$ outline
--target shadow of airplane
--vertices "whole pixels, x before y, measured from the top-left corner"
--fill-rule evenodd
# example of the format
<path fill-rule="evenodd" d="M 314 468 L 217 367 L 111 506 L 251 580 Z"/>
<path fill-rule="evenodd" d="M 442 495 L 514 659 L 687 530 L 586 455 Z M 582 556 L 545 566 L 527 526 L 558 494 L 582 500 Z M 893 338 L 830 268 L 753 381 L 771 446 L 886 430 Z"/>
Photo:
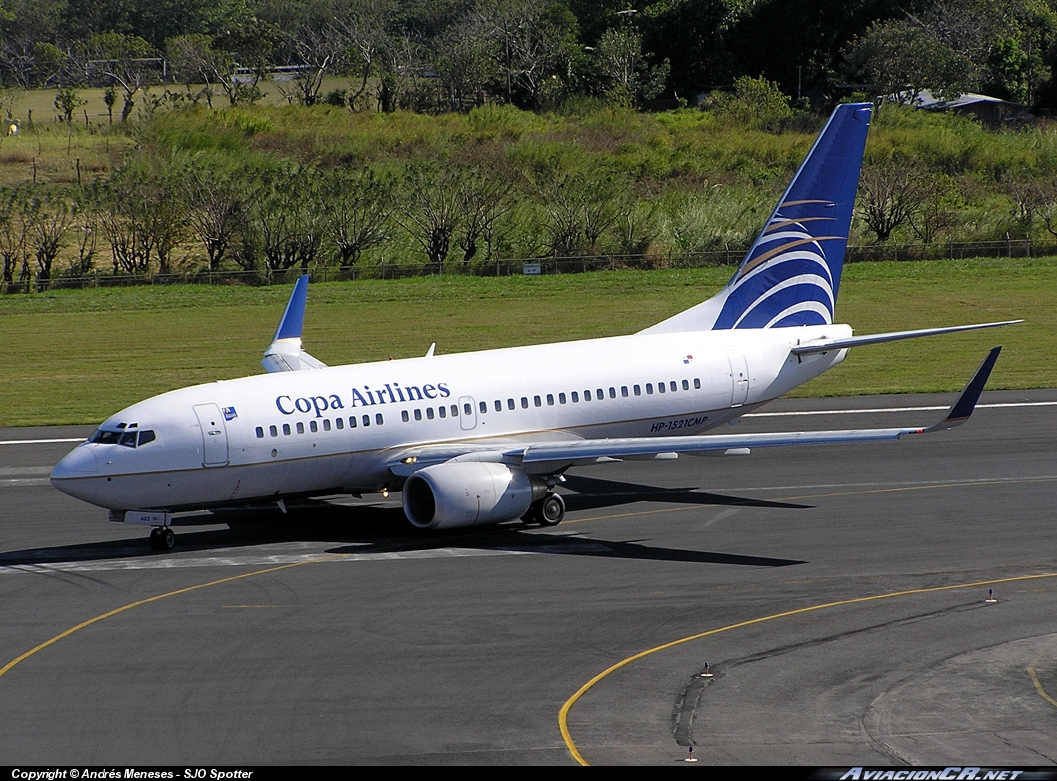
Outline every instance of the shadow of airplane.
<path fill-rule="evenodd" d="M 692 488 L 663 488 L 605 480 L 577 475 L 567 475 L 562 487 L 574 491 L 575 495 L 564 495 L 567 509 L 572 511 L 596 509 L 640 502 L 660 502 L 717 506 L 739 506 L 784 509 L 810 509 L 812 505 L 758 499 L 709 493 Z"/>
<path fill-rule="evenodd" d="M 318 542 L 337 546 L 324 549 L 330 554 L 369 554 L 434 550 L 454 547 L 484 550 L 663 561 L 754 566 L 789 566 L 803 561 L 681 549 L 651 547 L 640 540 L 615 541 L 591 539 L 529 528 L 517 522 L 475 528 L 429 531 L 410 528 L 400 508 L 387 505 L 347 505 L 315 499 L 289 504 L 286 515 L 274 506 L 218 510 L 177 517 L 173 525 L 178 534 L 178 548 L 168 555 L 250 548 L 269 544 Z M 122 559 L 127 560 L 160 555 L 148 547 L 146 533 L 128 539 L 0 553 L 0 567 L 26 566 Z M 682 489 L 662 489 L 581 478 L 569 478 L 574 488 L 590 488 L 599 494 L 566 494 L 567 504 L 573 500 L 598 498 L 588 508 L 625 504 L 635 501 L 687 501 L 703 504 L 742 504 L 771 507 L 801 507 L 792 505 L 702 494 Z"/>

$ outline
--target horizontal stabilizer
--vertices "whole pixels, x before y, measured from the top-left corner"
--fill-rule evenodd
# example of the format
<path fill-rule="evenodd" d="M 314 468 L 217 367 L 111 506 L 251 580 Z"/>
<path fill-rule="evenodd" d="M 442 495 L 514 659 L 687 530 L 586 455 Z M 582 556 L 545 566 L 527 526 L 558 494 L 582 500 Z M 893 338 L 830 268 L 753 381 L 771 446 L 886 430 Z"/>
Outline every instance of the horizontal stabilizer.
<path fill-rule="evenodd" d="M 269 373 L 326 368 L 325 364 L 303 351 L 301 337 L 308 290 L 309 275 L 305 274 L 298 279 L 271 344 L 266 351 L 261 363 Z"/>
<path fill-rule="evenodd" d="M 799 356 L 828 352 L 852 347 L 875 344 L 928 336 L 996 327 L 1021 323 L 1024 320 L 1013 320 L 980 324 L 913 330 L 843 338 L 823 339 L 802 344 L 792 348 L 791 353 Z"/>

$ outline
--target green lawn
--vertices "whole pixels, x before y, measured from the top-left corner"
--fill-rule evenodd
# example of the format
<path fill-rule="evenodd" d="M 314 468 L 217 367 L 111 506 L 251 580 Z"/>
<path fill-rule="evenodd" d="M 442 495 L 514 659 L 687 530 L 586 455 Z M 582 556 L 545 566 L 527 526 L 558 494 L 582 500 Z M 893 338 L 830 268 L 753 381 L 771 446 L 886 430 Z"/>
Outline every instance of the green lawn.
<path fill-rule="evenodd" d="M 59 292 L 0 298 L 0 328 L 5 352 L 0 377 L 0 426 L 95 423 L 134 401 L 172 388 L 263 371 L 258 362 L 280 318 L 290 288 L 176 286 Z M 305 348 L 329 365 L 424 354 L 434 340 L 440 353 L 612 335 L 636 331 L 707 298 L 730 277 L 731 268 L 684 271 L 616 272 L 540 277 L 481 278 L 448 276 L 395 281 L 316 284 L 310 289 L 304 336 Z M 958 390 L 993 344 L 1006 346 L 988 387 L 1014 389 L 1057 386 L 1057 258 L 1025 260 L 993 260 L 852 264 L 845 269 L 836 313 L 860 333 L 1025 318 L 1025 324 L 998 330 L 938 337 L 855 349 L 843 365 L 797 391 L 804 396 Z"/>

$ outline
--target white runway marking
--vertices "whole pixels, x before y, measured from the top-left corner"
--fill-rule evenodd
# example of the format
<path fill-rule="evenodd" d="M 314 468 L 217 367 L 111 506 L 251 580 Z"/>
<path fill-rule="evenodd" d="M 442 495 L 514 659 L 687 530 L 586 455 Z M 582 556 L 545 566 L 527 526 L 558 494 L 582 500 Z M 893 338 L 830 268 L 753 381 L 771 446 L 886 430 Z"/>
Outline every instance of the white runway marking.
<path fill-rule="evenodd" d="M 13 445 L 36 444 L 67 443 L 83 442 L 87 439 L 83 437 L 75 438 L 36 439 L 30 440 L 12 440 L 0 441 L 0 445 Z"/>
<path fill-rule="evenodd" d="M 234 566 L 258 567 L 300 563 L 333 556 L 335 562 L 357 562 L 471 558 L 549 553 L 560 553 L 565 551 L 588 552 L 600 552 L 608 550 L 604 545 L 587 543 L 573 544 L 565 543 L 549 544 L 543 543 L 539 547 L 478 549 L 474 548 L 447 548 L 367 553 L 331 554 L 323 550 L 311 553 L 261 555 L 253 553 L 202 557 L 160 557 L 138 553 L 129 559 L 108 559 L 89 561 L 55 562 L 36 564 L 0 565 L 0 574 L 39 574 L 61 572 L 86 572 L 200 568 Z M 37 556 L 61 555 L 60 551 L 39 551 Z M 111 549 L 104 554 L 114 556 Z"/>

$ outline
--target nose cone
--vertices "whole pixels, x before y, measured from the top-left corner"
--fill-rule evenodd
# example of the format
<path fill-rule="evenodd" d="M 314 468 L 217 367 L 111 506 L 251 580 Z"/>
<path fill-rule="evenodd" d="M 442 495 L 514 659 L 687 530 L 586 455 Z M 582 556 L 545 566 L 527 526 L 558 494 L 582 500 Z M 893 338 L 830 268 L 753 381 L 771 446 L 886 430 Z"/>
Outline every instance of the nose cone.
<path fill-rule="evenodd" d="M 51 474 L 51 480 L 54 482 L 80 477 L 93 476 L 98 474 L 98 462 L 92 447 L 82 445 L 74 449 L 55 466 Z M 62 486 L 56 485 L 60 490 Z"/>

